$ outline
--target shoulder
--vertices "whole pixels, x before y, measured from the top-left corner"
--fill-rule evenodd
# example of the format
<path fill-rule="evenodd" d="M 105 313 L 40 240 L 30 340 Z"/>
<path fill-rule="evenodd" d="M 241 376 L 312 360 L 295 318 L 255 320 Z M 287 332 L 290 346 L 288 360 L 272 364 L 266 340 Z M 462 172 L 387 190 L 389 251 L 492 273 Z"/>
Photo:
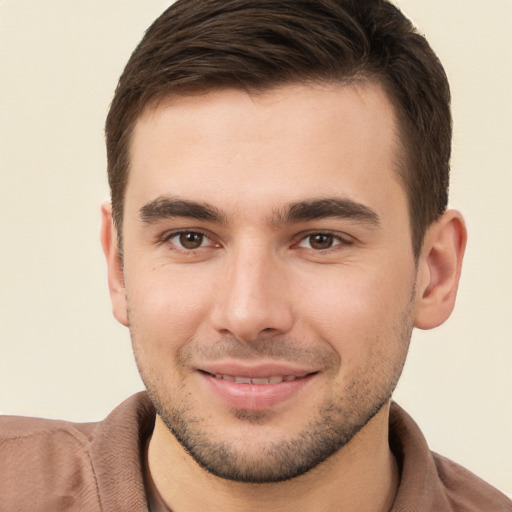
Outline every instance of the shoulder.
<path fill-rule="evenodd" d="M 487 510 L 495 512 L 512 512 L 512 502 L 509 498 L 494 487 L 467 469 L 451 460 L 434 452 L 431 452 L 437 469 L 437 474 L 446 495 L 454 510 L 459 511 L 471 511 L 469 510 L 482 511 Z"/>
<path fill-rule="evenodd" d="M 393 402 L 390 413 L 390 445 L 400 467 L 401 479 L 393 511 L 400 512 L 424 511 L 439 512 L 512 512 L 512 501 L 498 490 L 460 465 L 430 450 L 428 444 L 419 427 L 409 415 Z"/>
<path fill-rule="evenodd" d="M 0 509 L 19 512 L 86 510 L 92 512 L 103 510 L 128 510 L 132 512 L 147 511 L 142 462 L 145 445 L 154 425 L 155 411 L 146 393 L 139 393 L 129 398 L 116 408 L 102 421 L 95 423 L 75 423 L 57 420 L 9 416 L 0 417 Z"/>
<path fill-rule="evenodd" d="M 0 473 L 0 495 L 6 510 L 39 510 L 43 501 L 48 510 L 60 511 L 65 510 L 82 497 L 86 497 L 92 511 L 98 509 L 96 482 L 89 454 L 89 446 L 95 424 L 75 424 L 63 421 L 11 416 L 0 417 L 0 453 L 3 469 Z"/>
<path fill-rule="evenodd" d="M 87 434 L 94 429 L 95 423 L 75 423 L 59 420 L 19 416 L 2 415 L 0 418 L 0 443 L 7 444 L 24 439 L 28 439 L 51 433 L 68 432 L 70 436 L 82 442 L 87 441 Z"/>
<path fill-rule="evenodd" d="M 49 464 L 54 464 L 58 462 L 58 455 L 63 454 L 83 454 L 87 453 L 87 447 L 90 442 L 96 423 L 74 423 L 57 420 L 16 416 L 0 416 L 0 449 L 4 457 L 12 458 L 12 464 L 17 459 L 24 459 L 37 456 L 36 454 L 45 455 L 45 461 Z"/>

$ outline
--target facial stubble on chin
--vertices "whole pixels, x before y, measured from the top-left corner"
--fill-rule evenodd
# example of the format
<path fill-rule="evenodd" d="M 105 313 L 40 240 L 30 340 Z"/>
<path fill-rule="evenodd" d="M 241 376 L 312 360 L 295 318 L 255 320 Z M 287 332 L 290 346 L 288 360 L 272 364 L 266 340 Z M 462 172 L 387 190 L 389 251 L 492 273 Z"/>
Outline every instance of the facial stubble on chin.
<path fill-rule="evenodd" d="M 238 448 L 231 443 L 229 438 L 223 439 L 216 438 L 208 431 L 207 420 L 192 409 L 192 398 L 182 387 L 179 402 L 172 399 L 159 384 L 162 380 L 151 375 L 151 368 L 141 363 L 132 331 L 132 340 L 138 367 L 157 413 L 170 431 L 185 450 L 203 469 L 220 478 L 245 483 L 270 483 L 283 481 L 302 475 L 317 466 L 350 442 L 390 400 L 403 369 L 413 327 L 412 298 L 393 330 L 393 335 L 397 337 L 397 353 L 392 355 L 385 353 L 378 337 L 371 342 L 374 352 L 371 362 L 337 394 L 330 395 L 318 406 L 318 411 L 306 424 L 302 430 L 290 438 L 272 441 L 264 446 Z M 293 360 L 310 361 L 311 354 L 305 356 L 303 352 L 291 354 L 296 348 L 282 340 L 275 344 L 268 340 L 259 343 L 239 345 L 234 351 L 238 355 L 266 357 L 286 355 Z M 230 414 L 242 424 L 256 428 L 272 423 L 273 412 L 232 409 Z M 320 359 L 339 360 L 339 356 L 331 347 L 322 347 L 315 355 Z M 183 363 L 190 357 L 190 353 L 177 356 Z M 226 344 L 233 347 L 233 339 Z M 234 350 L 228 350 L 231 356 Z M 383 361 L 388 364 L 383 368 Z"/>

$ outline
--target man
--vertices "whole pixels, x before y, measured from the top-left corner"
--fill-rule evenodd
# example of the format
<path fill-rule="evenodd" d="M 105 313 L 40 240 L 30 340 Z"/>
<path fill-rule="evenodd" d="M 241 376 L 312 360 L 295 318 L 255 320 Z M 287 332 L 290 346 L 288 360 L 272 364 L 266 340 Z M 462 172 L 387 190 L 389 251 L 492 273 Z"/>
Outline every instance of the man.
<path fill-rule="evenodd" d="M 33 419 L 7 418 L 3 421 L 1 495 L 6 510 L 256 510 L 512 510 L 512 504 L 506 497 L 458 465 L 430 452 L 415 422 L 390 400 L 405 360 L 413 327 L 430 329 L 446 321 L 453 309 L 466 239 L 464 222 L 458 211 L 446 210 L 451 130 L 448 85 L 442 67 L 428 45 L 396 8 L 384 1 L 187 1 L 177 2 L 154 23 L 131 58 L 119 82 L 106 124 L 111 204 L 103 206 L 102 241 L 107 260 L 114 316 L 130 329 L 137 364 L 149 393 L 130 398 L 100 424 L 77 425 Z"/>

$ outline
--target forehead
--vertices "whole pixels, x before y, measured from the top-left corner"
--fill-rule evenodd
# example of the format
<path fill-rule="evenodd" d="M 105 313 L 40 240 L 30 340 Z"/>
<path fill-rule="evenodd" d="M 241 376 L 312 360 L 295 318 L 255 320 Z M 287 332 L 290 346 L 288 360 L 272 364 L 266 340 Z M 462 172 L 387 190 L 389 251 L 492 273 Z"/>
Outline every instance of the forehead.
<path fill-rule="evenodd" d="M 221 200 L 223 207 L 242 207 L 249 201 L 264 198 L 276 207 L 281 200 L 292 201 L 302 200 L 305 193 L 310 196 L 343 195 L 361 199 L 371 189 L 383 196 L 388 185 L 398 183 L 397 164 L 397 135 L 396 118 L 392 105 L 383 89 L 375 82 L 356 85 L 289 85 L 254 94 L 232 89 L 213 91 L 191 96 L 169 96 L 147 108 L 135 125 L 130 148 L 130 172 L 127 189 L 127 203 L 132 199 L 135 206 L 165 194 L 207 201 L 213 204 Z"/>

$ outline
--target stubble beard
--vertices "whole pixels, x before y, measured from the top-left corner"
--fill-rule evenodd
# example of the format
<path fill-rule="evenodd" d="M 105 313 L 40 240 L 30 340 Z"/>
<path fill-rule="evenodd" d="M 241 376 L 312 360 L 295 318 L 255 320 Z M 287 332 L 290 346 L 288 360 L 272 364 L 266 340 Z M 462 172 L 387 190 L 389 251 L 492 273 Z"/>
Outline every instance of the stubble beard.
<path fill-rule="evenodd" d="M 264 446 L 259 445 L 255 448 L 247 445 L 242 449 L 233 445 L 229 439 L 215 439 L 205 426 L 208 420 L 195 411 L 185 389 L 179 390 L 179 403 L 159 384 L 162 380 L 151 375 L 151 365 L 143 364 L 137 350 L 133 332 L 131 332 L 138 367 L 156 411 L 169 430 L 192 458 L 204 469 L 215 476 L 232 481 L 257 484 L 278 482 L 294 478 L 311 470 L 347 445 L 390 400 L 403 369 L 413 328 L 412 298 L 406 310 L 393 329 L 393 333 L 398 339 L 394 345 L 396 352 L 392 356 L 381 349 L 380 337 L 373 340 L 374 352 L 370 362 L 348 383 L 338 393 L 328 397 L 318 408 L 318 413 L 296 434 L 288 439 L 270 442 Z M 246 425 L 250 424 L 255 427 L 272 419 L 265 411 L 233 410 L 233 415 Z M 251 350 L 261 351 L 261 357 L 270 355 L 274 351 L 281 352 L 283 345 L 262 342 L 253 344 Z"/>

